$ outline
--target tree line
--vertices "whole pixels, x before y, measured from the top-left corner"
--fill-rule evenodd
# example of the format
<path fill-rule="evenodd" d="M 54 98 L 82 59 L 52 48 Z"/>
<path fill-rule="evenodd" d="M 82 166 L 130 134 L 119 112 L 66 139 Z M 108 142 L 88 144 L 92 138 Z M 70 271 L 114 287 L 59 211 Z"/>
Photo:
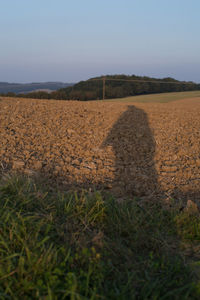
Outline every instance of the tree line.
<path fill-rule="evenodd" d="M 105 79 L 105 98 L 109 99 L 114 98 L 119 98 L 137 95 L 158 93 L 173 92 L 189 91 L 200 90 L 200 85 L 193 82 L 179 81 L 169 77 L 161 79 L 153 78 L 145 76 L 144 77 L 140 76 L 133 75 L 129 76 L 125 75 L 109 75 L 92 78 L 85 81 L 81 81 L 75 85 L 57 90 L 50 93 L 42 91 L 33 92 L 24 94 L 17 94 L 13 93 L 1 94 L 1 96 L 20 97 L 28 98 L 45 99 L 75 100 L 80 100 L 84 101 L 102 99 L 103 95 L 103 79 Z"/>

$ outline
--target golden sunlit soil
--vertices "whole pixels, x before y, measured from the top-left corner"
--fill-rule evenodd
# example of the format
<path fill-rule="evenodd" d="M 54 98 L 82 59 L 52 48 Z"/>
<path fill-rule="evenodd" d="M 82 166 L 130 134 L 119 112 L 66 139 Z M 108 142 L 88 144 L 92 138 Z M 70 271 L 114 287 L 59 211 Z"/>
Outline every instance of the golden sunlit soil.
<path fill-rule="evenodd" d="M 200 98 L 186 99 L 168 103 L 137 103 L 103 102 L 97 101 L 87 102 L 1 98 L 0 105 L 0 151 L 1 173 L 13 172 L 23 172 L 30 176 L 37 175 L 47 179 L 54 183 L 61 184 L 65 187 L 91 187 L 95 186 L 110 190 L 119 196 L 130 195 L 144 197 L 150 197 L 161 194 L 177 198 L 199 200 L 200 194 Z"/>

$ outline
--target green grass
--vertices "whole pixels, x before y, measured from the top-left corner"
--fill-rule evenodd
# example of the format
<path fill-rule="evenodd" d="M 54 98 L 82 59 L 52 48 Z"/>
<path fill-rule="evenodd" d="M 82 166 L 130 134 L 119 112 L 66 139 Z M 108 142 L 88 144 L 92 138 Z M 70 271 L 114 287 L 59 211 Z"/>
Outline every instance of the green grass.
<path fill-rule="evenodd" d="M 45 191 L 31 180 L 21 177 L 3 179 L 0 186 L 0 299 L 115 299 L 200 299 L 200 286 L 198 276 L 188 264 L 183 249 L 178 245 L 184 242 L 190 243 L 199 241 L 199 216 L 175 209 L 164 209 L 158 204 L 143 204 L 137 199 L 132 199 L 119 203 L 110 195 L 102 194 L 98 192 L 66 193 L 55 191 Z"/>
<path fill-rule="evenodd" d="M 191 91 L 187 92 L 176 92 L 156 94 L 144 95 L 134 96 L 130 97 L 113 99 L 105 100 L 103 101 L 108 101 L 127 102 L 146 103 L 166 103 L 174 101 L 179 100 L 190 98 L 200 97 L 200 91 Z"/>

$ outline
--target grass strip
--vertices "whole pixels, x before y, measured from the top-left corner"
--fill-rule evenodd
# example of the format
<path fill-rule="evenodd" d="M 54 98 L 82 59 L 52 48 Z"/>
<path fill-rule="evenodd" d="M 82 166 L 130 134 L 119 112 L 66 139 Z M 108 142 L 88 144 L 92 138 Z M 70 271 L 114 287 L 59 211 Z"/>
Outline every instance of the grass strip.
<path fill-rule="evenodd" d="M 200 235 L 200 220 L 199 215 L 177 209 L 165 209 L 159 204 L 142 203 L 137 199 L 128 199 L 120 203 L 110 195 L 93 192 L 71 193 L 54 191 L 49 192 L 44 190 L 32 180 L 24 177 L 2 179 L 0 187 L 0 299 L 124 299 L 200 299 L 200 287 L 198 275 L 187 261 L 187 257 L 184 253 L 183 244 L 194 243 L 199 243 Z M 198 265 L 198 260 L 192 263 Z"/>

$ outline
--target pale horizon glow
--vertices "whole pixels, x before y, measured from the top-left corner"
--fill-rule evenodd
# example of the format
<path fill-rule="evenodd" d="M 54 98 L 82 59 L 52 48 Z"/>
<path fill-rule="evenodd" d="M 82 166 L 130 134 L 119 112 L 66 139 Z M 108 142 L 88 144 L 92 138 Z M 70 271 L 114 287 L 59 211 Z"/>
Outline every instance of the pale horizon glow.
<path fill-rule="evenodd" d="M 198 0 L 187 1 L 183 0 L 170 0 L 166 2 L 155 0 L 104 0 L 100 1 L 94 0 L 76 0 L 72 1 L 60 0 L 38 0 L 30 1 L 0 0 L 1 9 L 0 28 L 0 41 L 1 45 L 0 56 L 0 82 L 15 82 L 20 83 L 53 81 L 76 82 L 96 76 L 111 74 L 120 74 L 150 76 L 158 78 L 171 77 L 181 80 L 200 82 L 200 42 L 199 37 L 200 20 L 199 16 L 200 4 Z"/>

